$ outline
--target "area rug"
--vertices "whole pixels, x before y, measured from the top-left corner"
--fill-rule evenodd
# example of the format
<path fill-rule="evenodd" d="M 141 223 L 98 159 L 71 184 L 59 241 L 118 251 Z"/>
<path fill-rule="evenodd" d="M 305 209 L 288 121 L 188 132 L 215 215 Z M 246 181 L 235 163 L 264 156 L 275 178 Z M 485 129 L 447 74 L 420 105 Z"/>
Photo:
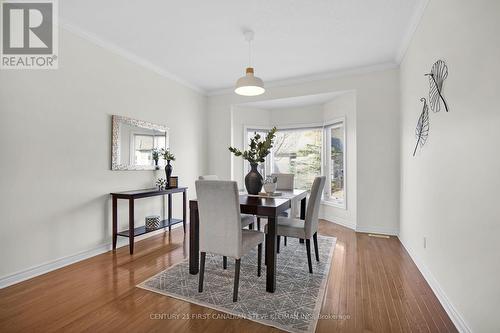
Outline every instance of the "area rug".
<path fill-rule="evenodd" d="M 325 291 L 336 238 L 322 236 L 318 236 L 318 244 L 320 256 L 320 262 L 315 261 L 314 250 L 311 241 L 313 266 L 313 274 L 308 273 L 308 268 L 305 244 L 300 244 L 298 240 L 289 238 L 287 246 L 283 246 L 283 239 L 277 259 L 276 293 L 266 293 L 266 278 L 264 260 L 261 277 L 257 277 L 257 262 L 256 249 L 241 259 L 241 268 L 238 301 L 232 302 L 234 274 L 234 260 L 228 258 L 228 267 L 224 271 L 221 256 L 212 255 L 207 253 L 204 284 L 204 289 L 203 293 L 198 293 L 198 275 L 189 275 L 189 265 L 187 259 L 163 271 L 143 282 L 138 287 L 217 310 L 231 315 L 232 318 L 244 318 L 290 332 L 314 332 L 320 312 L 321 306 Z"/>

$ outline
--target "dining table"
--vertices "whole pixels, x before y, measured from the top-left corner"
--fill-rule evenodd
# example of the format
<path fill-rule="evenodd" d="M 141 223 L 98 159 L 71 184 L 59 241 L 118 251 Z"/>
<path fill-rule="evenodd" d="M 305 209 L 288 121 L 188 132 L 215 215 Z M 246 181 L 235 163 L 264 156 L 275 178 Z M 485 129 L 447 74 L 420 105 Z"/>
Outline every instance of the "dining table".
<path fill-rule="evenodd" d="M 254 215 L 263 218 L 267 218 L 267 231 L 265 241 L 266 271 L 266 291 L 272 293 L 276 291 L 277 241 L 277 219 L 287 210 L 300 202 L 300 219 L 305 220 L 307 191 L 295 189 L 297 190 L 280 191 L 280 196 L 254 195 L 244 193 L 240 194 L 239 199 L 241 213 Z M 189 200 L 190 219 L 189 228 L 189 274 L 198 274 L 199 270 L 199 217 L 197 199 Z M 210 223 L 210 221 L 205 221 L 202 223 Z"/>

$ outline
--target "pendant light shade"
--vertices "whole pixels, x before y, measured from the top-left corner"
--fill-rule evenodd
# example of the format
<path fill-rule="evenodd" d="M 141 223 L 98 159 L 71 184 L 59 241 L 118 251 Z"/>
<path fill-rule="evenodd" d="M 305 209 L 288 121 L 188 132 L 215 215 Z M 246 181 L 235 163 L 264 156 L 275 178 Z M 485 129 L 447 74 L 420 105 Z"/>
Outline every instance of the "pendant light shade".
<path fill-rule="evenodd" d="M 234 90 L 236 94 L 244 96 L 255 96 L 263 94 L 265 92 L 263 80 L 259 78 L 254 76 L 254 69 L 251 65 L 251 42 L 253 39 L 254 35 L 253 31 L 245 31 L 244 34 L 246 40 L 249 44 L 248 53 L 248 61 L 249 65 L 246 69 L 246 75 L 238 79 Z"/>
<path fill-rule="evenodd" d="M 236 94 L 244 96 L 255 96 L 263 94 L 265 92 L 263 80 L 259 78 L 254 76 L 254 70 L 251 66 L 246 69 L 246 75 L 238 79 L 236 84 L 235 91 Z"/>

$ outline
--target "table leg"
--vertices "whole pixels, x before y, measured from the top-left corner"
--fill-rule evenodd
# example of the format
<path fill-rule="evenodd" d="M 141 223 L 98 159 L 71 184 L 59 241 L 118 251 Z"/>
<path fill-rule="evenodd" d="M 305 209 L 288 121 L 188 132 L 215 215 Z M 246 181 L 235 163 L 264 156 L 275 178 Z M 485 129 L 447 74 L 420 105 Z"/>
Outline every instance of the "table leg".
<path fill-rule="evenodd" d="M 186 207 L 187 197 L 187 193 L 186 189 L 183 193 L 183 226 L 184 234 L 186 231 L 186 216 L 187 218 Z"/>
<path fill-rule="evenodd" d="M 305 220 L 306 208 L 306 197 L 305 197 L 301 200 L 300 209 L 300 218 L 301 220 Z M 304 239 L 299 239 L 300 244 L 301 243 L 304 243 Z"/>
<path fill-rule="evenodd" d="M 197 274 L 199 270 L 199 218 L 198 209 L 190 207 L 189 242 L 189 270 L 190 274 Z"/>
<path fill-rule="evenodd" d="M 267 225 L 266 244 L 266 260 L 267 264 L 266 269 L 266 291 L 273 293 L 276 287 L 276 252 L 277 230 L 276 225 L 277 221 L 277 217 L 269 217 Z"/>
<path fill-rule="evenodd" d="M 113 250 L 116 250 L 117 240 L 117 199 L 114 195 L 112 198 L 112 233 L 113 231 L 112 238 Z"/>
<path fill-rule="evenodd" d="M 129 199 L 129 246 L 130 254 L 133 254 L 134 250 L 134 199 Z"/>
<path fill-rule="evenodd" d="M 172 194 L 168 194 L 168 228 L 170 234 L 171 228 L 172 210 Z"/>

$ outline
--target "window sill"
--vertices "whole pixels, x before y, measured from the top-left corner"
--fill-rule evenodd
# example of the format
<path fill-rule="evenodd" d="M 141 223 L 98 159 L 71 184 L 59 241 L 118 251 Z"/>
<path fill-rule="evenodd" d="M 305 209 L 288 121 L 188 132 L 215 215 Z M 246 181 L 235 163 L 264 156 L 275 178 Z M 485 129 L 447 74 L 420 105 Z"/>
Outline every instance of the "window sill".
<path fill-rule="evenodd" d="M 346 210 L 346 206 L 344 201 L 344 204 L 340 204 L 333 201 L 327 200 L 321 200 L 321 204 L 341 209 Z"/>

